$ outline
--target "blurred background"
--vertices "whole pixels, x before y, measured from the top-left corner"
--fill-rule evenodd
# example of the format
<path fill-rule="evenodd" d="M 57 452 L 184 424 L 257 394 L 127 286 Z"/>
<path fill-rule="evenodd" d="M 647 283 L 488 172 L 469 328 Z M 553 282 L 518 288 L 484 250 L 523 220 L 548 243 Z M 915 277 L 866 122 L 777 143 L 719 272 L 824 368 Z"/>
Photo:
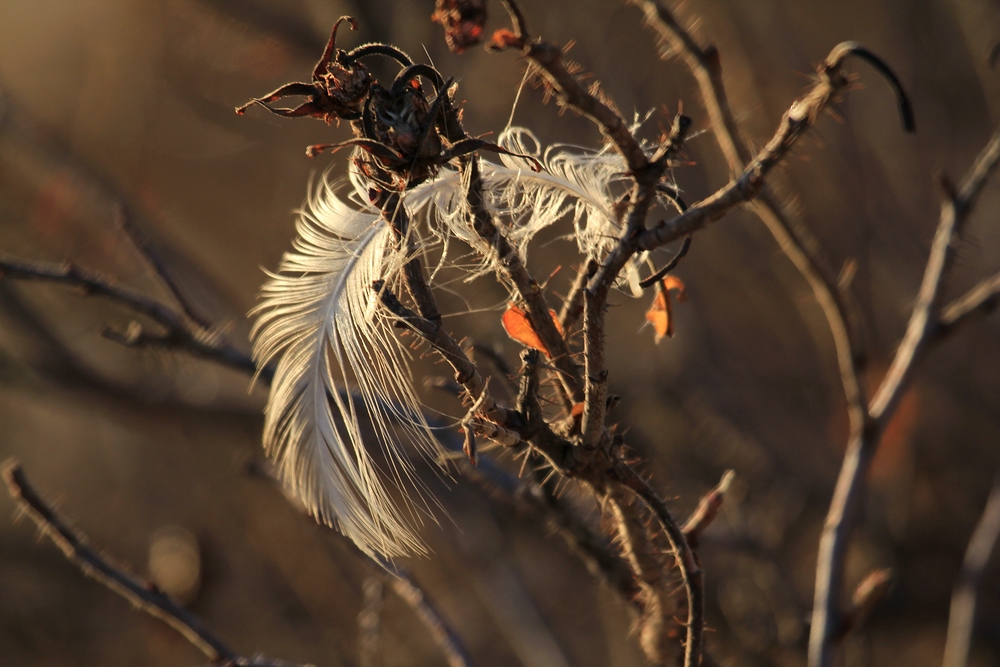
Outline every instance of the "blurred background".
<path fill-rule="evenodd" d="M 0 8 L 0 251 L 28 258 L 77 262 L 165 300 L 170 299 L 112 216 L 115 205 L 126 203 L 198 310 L 245 350 L 257 289 L 292 242 L 295 210 L 323 171 L 344 175 L 346 157 L 305 158 L 305 145 L 346 139 L 350 129 L 232 109 L 288 81 L 307 79 L 335 19 L 346 13 L 359 19 L 359 33 L 341 32 L 343 45 L 388 41 L 456 78 L 470 133 L 497 133 L 506 125 L 525 67 L 515 54 L 448 54 L 430 0 L 5 0 Z M 301 516 L 273 484 L 250 473 L 264 460 L 259 443 L 266 392 L 238 373 L 180 355 L 124 349 L 99 335 L 105 325 L 127 326 L 133 315 L 64 287 L 1 282 L 0 287 L 0 457 L 17 456 L 35 485 L 110 555 L 174 588 L 234 650 L 323 665 L 358 665 L 363 649 L 358 619 L 371 569 L 335 535 Z M 610 390 L 624 397 L 614 416 L 677 514 L 685 517 L 726 468 L 735 468 L 738 481 L 700 550 L 707 572 L 709 649 L 722 665 L 804 665 L 817 542 L 844 447 L 847 423 L 830 334 L 808 288 L 755 216 L 737 211 L 700 233 L 677 273 L 687 284 L 689 300 L 675 309 L 676 336 L 657 345 L 642 322 L 649 300 L 620 295 L 609 319 Z M 939 211 L 935 174 L 960 178 L 1000 118 L 1000 73 L 989 70 L 987 53 L 1000 38 L 1000 6 L 987 0 L 685 1 L 678 11 L 700 40 L 718 45 L 732 103 L 751 145 L 763 145 L 820 60 L 841 40 L 858 40 L 889 62 L 914 100 L 917 134 L 902 133 L 890 91 L 867 65 L 851 63 L 862 84 L 807 136 L 774 179 L 801 220 L 817 233 L 836 267 L 851 258 L 876 382 L 889 363 L 916 292 Z M 865 627 L 845 640 L 841 665 L 931 665 L 940 663 L 951 591 L 967 542 L 1000 465 L 1000 317 L 993 315 L 958 332 L 928 355 L 882 444 L 848 567 L 852 587 L 872 568 L 892 567 L 896 584 Z M 428 465 L 421 470 L 447 510 L 423 530 L 434 556 L 408 562 L 481 666 L 642 665 L 625 605 L 586 570 L 541 523 L 459 476 L 442 480 Z M 0 531 L 0 665 L 195 665 L 203 657 L 174 632 L 83 576 L 25 520 L 11 524 L 15 505 L 2 493 Z M 701 131 L 708 122 L 690 75 L 677 60 L 663 61 L 637 10 L 615 0 L 524 1 L 531 31 L 564 45 L 626 113 L 655 111 L 645 130 L 653 138 L 680 104 Z M 988 184 L 963 239 L 948 294 L 956 295 L 1000 268 L 1000 187 Z M 505 294 L 488 280 L 457 288 L 467 299 L 443 297 L 455 332 L 493 347 L 516 364 L 517 347 L 498 326 Z M 380 626 L 381 659 L 386 666 L 446 664 L 408 605 L 386 591 Z M 543 102 L 541 91 L 528 87 L 513 118 L 543 140 L 598 147 L 602 138 L 590 123 Z M 724 184 L 728 168 L 709 133 L 692 139 L 675 177 L 690 202 Z M 990 665 L 1000 660 L 1000 568 L 993 564 L 982 585 L 971 664 Z M 531 249 L 538 277 L 563 265 L 551 288 L 564 292 L 575 267 L 574 247 L 552 235 Z M 507 26 L 502 10 L 494 2 L 487 30 Z M 455 413 L 456 404 L 431 393 L 432 404 Z M 584 515 L 597 526 L 599 513 L 582 503 Z M 387 63 L 374 69 L 381 78 L 395 74 Z"/>

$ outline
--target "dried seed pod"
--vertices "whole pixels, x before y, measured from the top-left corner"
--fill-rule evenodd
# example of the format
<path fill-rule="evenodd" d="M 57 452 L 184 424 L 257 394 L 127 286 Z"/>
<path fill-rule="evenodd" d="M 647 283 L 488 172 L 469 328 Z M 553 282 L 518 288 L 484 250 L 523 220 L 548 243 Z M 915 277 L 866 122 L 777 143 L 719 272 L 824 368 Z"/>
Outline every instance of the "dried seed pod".
<path fill-rule="evenodd" d="M 296 82 L 285 84 L 266 96 L 254 99 L 236 110 L 241 115 L 253 104 L 259 104 L 274 114 L 286 117 L 313 117 L 329 123 L 343 119 L 352 120 L 359 118 L 366 97 L 374 79 L 369 71 L 356 57 L 352 58 L 344 51 L 336 48 L 337 31 L 341 23 L 346 22 L 356 31 L 358 25 L 352 17 L 340 17 L 334 26 L 329 40 L 322 56 L 314 68 L 311 83 Z M 270 104 L 284 97 L 305 97 L 306 101 L 296 107 L 274 107 Z"/>
<path fill-rule="evenodd" d="M 444 27 L 446 43 L 451 51 L 455 53 L 461 53 L 480 42 L 484 31 L 484 25 L 487 17 L 486 0 L 437 0 L 434 12 L 431 17 L 432 21 L 438 22 Z"/>

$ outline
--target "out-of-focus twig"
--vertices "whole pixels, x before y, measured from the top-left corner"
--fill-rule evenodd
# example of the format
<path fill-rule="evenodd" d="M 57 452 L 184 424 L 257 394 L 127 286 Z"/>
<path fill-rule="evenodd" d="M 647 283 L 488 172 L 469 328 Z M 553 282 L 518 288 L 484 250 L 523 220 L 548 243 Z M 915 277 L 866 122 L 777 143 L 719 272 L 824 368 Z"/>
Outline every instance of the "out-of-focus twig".
<path fill-rule="evenodd" d="M 90 546 L 84 536 L 69 526 L 37 493 L 29 483 L 19 463 L 12 458 L 4 462 L 0 471 L 11 497 L 17 502 L 21 510 L 33 520 L 43 534 L 50 538 L 81 571 L 124 598 L 138 608 L 170 625 L 220 667 L 293 667 L 292 663 L 259 657 L 247 658 L 235 653 L 212 633 L 199 618 L 174 601 L 150 582 L 142 580 L 114 565 Z"/>
<path fill-rule="evenodd" d="M 972 209 L 977 196 L 1000 159 L 1000 130 L 998 130 L 980 154 L 975 163 L 956 190 L 945 184 L 945 199 L 920 288 L 905 334 L 887 373 L 868 407 L 864 428 L 850 439 L 824 526 L 820 544 L 810 646 L 810 664 L 814 667 L 826 667 L 832 663 L 834 640 L 841 624 L 839 600 L 843 581 L 848 543 L 865 485 L 866 475 L 882 434 L 906 388 L 921 354 L 934 339 L 941 317 L 942 284 L 954 259 L 956 237 Z M 989 300 L 981 299 L 977 303 L 986 304 Z"/>
<path fill-rule="evenodd" d="M 22 259 L 0 254 L 0 274 L 4 278 L 60 283 L 81 288 L 86 294 L 105 296 L 124 305 L 135 312 L 145 315 L 168 328 L 177 328 L 183 325 L 182 316 L 160 302 L 130 288 L 115 284 L 109 279 L 89 270 L 70 263 L 60 264 L 48 263 Z"/>
<path fill-rule="evenodd" d="M 721 509 L 725 495 L 735 478 L 734 470 L 727 470 L 723 475 L 719 483 L 702 498 L 698 506 L 682 527 L 682 531 L 692 548 L 697 548 L 699 539 L 702 533 L 715 519 Z"/>
<path fill-rule="evenodd" d="M 136 226 L 125 206 L 116 206 L 115 217 L 120 229 L 124 232 L 174 298 L 187 318 L 198 325 L 203 329 L 208 330 L 211 326 L 210 322 L 199 314 L 185 294 L 180 288 L 157 250 L 143 231 Z"/>
<path fill-rule="evenodd" d="M 360 667 L 381 667 L 382 663 L 381 638 L 381 617 L 384 604 L 384 590 L 382 580 L 377 577 L 367 577 L 363 584 L 363 604 L 358 616 L 358 620 L 360 640 Z"/>
<path fill-rule="evenodd" d="M 891 569 L 876 569 L 865 577 L 857 587 L 852 597 L 851 607 L 842 614 L 841 626 L 838 632 L 838 637 L 842 637 L 864 625 L 873 611 L 886 595 L 892 582 L 893 573 Z"/>
<path fill-rule="evenodd" d="M 471 667 L 472 663 L 462 642 L 440 613 L 410 572 L 405 568 L 392 565 L 377 556 L 373 560 L 379 564 L 387 574 L 387 581 L 395 593 L 408 604 L 431 634 L 432 639 L 441 651 L 450 667 Z"/>
<path fill-rule="evenodd" d="M 983 575 L 984 570 L 1000 536 L 1000 475 L 995 480 L 985 507 L 968 545 L 951 601 L 948 629 L 943 661 L 943 667 L 966 667 L 972 638 L 978 587 Z"/>
<path fill-rule="evenodd" d="M 995 307 L 1000 296 L 1000 272 L 980 282 L 961 297 L 955 300 L 943 309 L 939 319 L 937 337 L 945 335 L 967 319 L 978 313 L 987 312 Z"/>
<path fill-rule="evenodd" d="M 146 316 L 164 328 L 163 332 L 148 332 L 136 323 L 124 331 L 107 328 L 102 335 L 129 347 L 155 347 L 183 351 L 245 372 L 256 373 L 269 381 L 274 369 L 266 367 L 259 369 L 251 357 L 235 348 L 218 333 L 204 328 L 185 314 L 132 288 L 117 284 L 101 274 L 69 263 L 63 264 L 41 262 L 22 259 L 0 254 L 0 279 L 11 279 L 57 283 L 82 289 L 85 294 L 105 297 L 134 312 Z"/>

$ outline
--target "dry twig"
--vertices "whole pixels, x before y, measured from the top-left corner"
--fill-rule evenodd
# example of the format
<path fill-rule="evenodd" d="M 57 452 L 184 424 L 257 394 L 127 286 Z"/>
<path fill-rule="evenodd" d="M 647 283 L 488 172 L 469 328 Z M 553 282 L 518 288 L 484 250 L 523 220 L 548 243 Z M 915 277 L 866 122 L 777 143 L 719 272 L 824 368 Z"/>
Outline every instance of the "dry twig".
<path fill-rule="evenodd" d="M 294 667 L 291 663 L 259 657 L 247 658 L 236 654 L 210 631 L 201 620 L 158 589 L 152 582 L 142 580 L 114 565 L 89 546 L 85 537 L 70 527 L 37 493 L 30 485 L 19 463 L 9 458 L 0 470 L 11 496 L 19 506 L 35 523 L 43 534 L 50 538 L 81 571 L 124 598 L 138 608 L 170 625 L 211 660 L 222 667 Z"/>
<path fill-rule="evenodd" d="M 943 661 L 943 667 L 966 667 L 972 638 L 977 597 L 977 590 L 985 568 L 1000 536 L 1000 475 L 995 480 L 985 507 L 968 545 L 951 601 L 948 629 Z"/>
<path fill-rule="evenodd" d="M 269 381 L 274 371 L 270 368 L 258 368 L 250 356 L 235 348 L 218 333 L 204 328 L 186 314 L 129 287 L 117 284 L 99 273 L 69 263 L 59 264 L 26 260 L 0 254 L 0 279 L 9 279 L 57 283 L 79 288 L 87 295 L 102 296 L 138 314 L 148 317 L 165 329 L 162 333 L 147 332 L 136 322 L 125 331 L 107 328 L 101 334 L 127 347 L 171 349 L 180 351 L 249 373 L 255 373 Z"/>

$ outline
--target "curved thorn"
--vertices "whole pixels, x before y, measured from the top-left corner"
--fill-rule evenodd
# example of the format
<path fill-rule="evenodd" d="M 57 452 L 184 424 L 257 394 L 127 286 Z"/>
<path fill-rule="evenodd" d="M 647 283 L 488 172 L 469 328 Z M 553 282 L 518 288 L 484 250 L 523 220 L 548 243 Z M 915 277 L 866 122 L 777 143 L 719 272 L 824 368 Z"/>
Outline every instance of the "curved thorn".
<path fill-rule="evenodd" d="M 394 161 L 398 163 L 404 160 L 404 156 L 387 146 L 379 142 L 368 139 L 359 138 L 333 144 L 318 144 L 307 147 L 306 152 L 307 156 L 314 157 L 325 150 L 329 150 L 334 153 L 345 147 L 352 146 L 360 148 L 377 158 L 383 159 L 387 161 Z"/>
<path fill-rule="evenodd" d="M 310 84 L 299 82 L 293 82 L 282 86 L 270 93 L 262 97 L 252 99 L 240 107 L 236 108 L 236 114 L 243 115 L 248 108 L 254 104 L 258 104 L 272 111 L 275 111 L 265 104 L 288 96 L 303 96 L 307 97 L 315 94 L 315 88 Z"/>
<path fill-rule="evenodd" d="M 355 19 L 349 16 L 341 16 L 335 23 L 332 29 L 331 35 L 326 45 L 321 58 L 315 67 L 313 73 L 313 78 L 318 79 L 326 70 L 335 51 L 337 33 L 339 26 L 342 22 L 348 22 L 352 30 L 357 31 L 358 25 Z"/>
<path fill-rule="evenodd" d="M 673 258 L 663 267 L 648 277 L 639 282 L 640 287 L 645 289 L 654 285 L 661 280 L 678 265 L 680 261 L 688 252 L 690 248 L 692 240 L 692 236 L 688 235 L 684 239 L 680 248 Z"/>
<path fill-rule="evenodd" d="M 337 59 L 344 64 L 350 64 L 357 60 L 368 57 L 378 55 L 388 57 L 395 60 L 405 67 L 408 67 L 414 63 L 409 56 L 397 48 L 386 44 L 378 43 L 371 43 L 360 46 L 349 52 L 343 53 Z"/>
<path fill-rule="evenodd" d="M 485 150 L 499 154 L 512 156 L 527 160 L 532 163 L 532 170 L 536 172 L 542 172 L 543 168 L 540 162 L 532 156 L 512 152 L 492 142 L 476 138 L 469 138 L 460 141 L 452 145 L 444 154 L 444 159 L 449 160 L 466 155 L 479 150 Z"/>
<path fill-rule="evenodd" d="M 390 92 L 393 96 L 398 96 L 409 82 L 419 77 L 427 78 L 433 85 L 436 93 L 439 93 L 445 86 L 443 79 L 438 71 L 430 65 L 424 64 L 413 64 L 401 70 L 391 85 Z"/>
<path fill-rule="evenodd" d="M 838 68 L 842 60 L 848 55 L 853 55 L 865 61 L 875 69 L 889 82 L 895 93 L 903 127 L 905 131 L 911 133 L 915 131 L 915 120 L 910 100 L 897 76 L 884 60 L 865 47 L 855 42 L 844 42 L 834 49 L 827 61 L 826 68 Z"/>
<path fill-rule="evenodd" d="M 679 190 L 675 187 L 661 182 L 657 186 L 657 192 L 666 197 L 675 207 L 680 214 L 687 210 L 687 206 L 681 197 Z"/>

